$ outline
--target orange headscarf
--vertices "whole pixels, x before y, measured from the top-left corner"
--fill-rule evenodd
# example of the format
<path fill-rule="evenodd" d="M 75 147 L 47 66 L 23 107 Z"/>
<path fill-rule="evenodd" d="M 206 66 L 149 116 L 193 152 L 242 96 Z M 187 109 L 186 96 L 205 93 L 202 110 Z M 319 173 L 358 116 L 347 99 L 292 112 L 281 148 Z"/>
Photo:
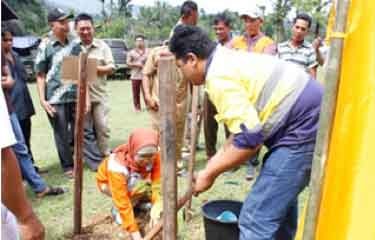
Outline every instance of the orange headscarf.
<path fill-rule="evenodd" d="M 152 145 L 158 146 L 159 142 L 159 136 L 156 130 L 139 128 L 134 130 L 130 135 L 127 143 L 119 146 L 115 148 L 113 152 L 116 156 L 117 161 L 121 164 L 127 167 L 129 170 L 143 173 L 147 170 L 144 168 L 139 167 L 135 162 L 134 157 L 138 150 L 144 147 Z"/>

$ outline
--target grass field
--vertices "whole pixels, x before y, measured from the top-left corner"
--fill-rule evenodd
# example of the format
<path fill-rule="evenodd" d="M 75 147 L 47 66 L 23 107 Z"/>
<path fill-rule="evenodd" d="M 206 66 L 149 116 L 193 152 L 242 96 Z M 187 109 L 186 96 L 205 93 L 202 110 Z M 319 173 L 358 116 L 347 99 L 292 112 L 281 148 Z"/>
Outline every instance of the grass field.
<path fill-rule="evenodd" d="M 63 176 L 57 155 L 51 128 L 48 122 L 45 112 L 41 108 L 37 96 L 35 84 L 31 84 L 29 88 L 32 94 L 37 113 L 32 119 L 32 132 L 31 147 L 37 164 L 44 169 L 48 169 L 49 172 L 43 176 L 49 184 L 62 186 L 68 189 L 68 193 L 60 196 L 42 199 L 36 199 L 33 193 L 27 188 L 34 209 L 46 228 L 47 239 L 51 240 L 60 239 L 65 239 L 65 235 L 72 232 L 73 222 L 73 181 L 68 179 Z M 250 184 L 244 178 L 246 171 L 246 167 L 242 167 L 234 173 L 230 173 L 219 177 L 212 188 L 207 192 L 202 194 L 197 198 L 193 198 L 193 207 L 194 213 L 192 223 L 186 224 L 182 221 L 181 214 L 179 217 L 179 239 L 191 239 L 193 240 L 204 239 L 204 232 L 200 207 L 205 202 L 209 200 L 220 199 L 228 199 L 243 200 L 250 188 Z M 112 148 L 126 141 L 128 135 L 131 130 L 138 127 L 144 127 L 148 126 L 148 116 L 146 112 L 136 113 L 133 111 L 131 91 L 131 86 L 129 81 L 111 81 L 108 86 L 110 101 L 110 120 L 111 136 L 110 145 Z M 111 200 L 98 192 L 96 188 L 94 173 L 87 168 L 84 169 L 83 212 L 83 225 L 96 216 L 108 214 L 112 205 Z M 201 168 L 205 165 L 204 151 L 198 151 L 197 158 L 197 169 Z M 186 180 L 183 178 L 179 178 L 179 192 L 182 193 L 186 188 Z M 224 136 L 222 129 L 219 138 L 223 142 Z M 200 142 L 203 146 L 202 136 Z M 112 239 L 118 239 L 114 235 Z M 301 197 L 305 198 L 305 194 Z"/>

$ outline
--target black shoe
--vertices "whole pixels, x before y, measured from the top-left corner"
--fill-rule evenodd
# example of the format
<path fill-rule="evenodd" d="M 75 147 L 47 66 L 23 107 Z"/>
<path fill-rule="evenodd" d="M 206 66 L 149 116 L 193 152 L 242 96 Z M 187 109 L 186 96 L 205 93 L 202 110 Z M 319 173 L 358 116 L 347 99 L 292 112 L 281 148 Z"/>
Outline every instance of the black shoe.
<path fill-rule="evenodd" d="M 259 165 L 260 163 L 258 159 L 256 158 L 257 159 L 253 159 L 250 161 L 251 165 L 255 167 Z"/>
<path fill-rule="evenodd" d="M 39 168 L 38 166 L 34 165 L 35 171 L 39 174 L 44 174 L 49 172 L 47 171 L 49 170 L 45 169 L 44 170 Z"/>

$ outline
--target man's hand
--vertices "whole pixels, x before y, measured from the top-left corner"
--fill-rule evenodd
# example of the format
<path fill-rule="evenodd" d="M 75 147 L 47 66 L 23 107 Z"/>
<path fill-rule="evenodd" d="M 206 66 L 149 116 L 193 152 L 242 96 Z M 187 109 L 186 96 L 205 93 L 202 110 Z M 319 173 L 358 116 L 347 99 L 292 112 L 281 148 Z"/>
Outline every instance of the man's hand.
<path fill-rule="evenodd" d="M 215 180 L 215 178 L 210 176 L 207 171 L 206 168 L 198 173 L 194 180 L 194 188 L 193 192 L 194 196 L 198 196 L 198 194 L 207 190 L 212 186 Z"/>
<path fill-rule="evenodd" d="M 157 101 L 151 97 L 145 97 L 145 100 L 147 107 L 155 111 L 158 111 L 159 107 L 159 105 Z"/>
<path fill-rule="evenodd" d="M 88 86 L 86 95 L 85 110 L 85 114 L 89 114 L 91 110 L 91 104 L 90 91 Z"/>
<path fill-rule="evenodd" d="M 7 89 L 11 89 L 14 85 L 15 81 L 13 79 L 10 75 L 5 75 L 7 76 L 2 76 L 1 79 L 1 84 L 2 88 Z"/>
<path fill-rule="evenodd" d="M 86 103 L 85 110 L 85 114 L 89 114 L 91 110 L 91 101 L 87 102 Z"/>
<path fill-rule="evenodd" d="M 45 231 L 44 227 L 34 213 L 32 215 L 23 221 L 19 221 L 19 226 L 21 234 L 23 240 L 43 240 L 45 236 Z"/>
<path fill-rule="evenodd" d="M 130 234 L 132 239 L 133 240 L 142 240 L 143 239 L 139 231 L 135 232 L 134 232 Z"/>
<path fill-rule="evenodd" d="M 317 39 L 316 37 L 312 43 L 313 48 L 317 51 L 322 44 L 322 40 L 321 37 L 318 36 Z"/>
<path fill-rule="evenodd" d="M 162 201 L 160 200 L 153 204 L 153 205 L 150 212 L 150 226 L 151 228 L 160 220 L 162 212 Z"/>
<path fill-rule="evenodd" d="M 42 106 L 50 117 L 54 117 L 54 113 L 56 113 L 56 111 L 54 107 L 47 102 L 49 101 L 41 100 L 41 104 Z"/>

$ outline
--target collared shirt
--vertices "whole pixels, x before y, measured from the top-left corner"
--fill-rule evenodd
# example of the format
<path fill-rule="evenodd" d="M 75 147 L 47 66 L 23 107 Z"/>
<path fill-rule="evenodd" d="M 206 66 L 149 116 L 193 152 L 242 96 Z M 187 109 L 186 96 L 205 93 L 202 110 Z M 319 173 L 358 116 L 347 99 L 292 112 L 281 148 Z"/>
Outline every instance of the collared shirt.
<path fill-rule="evenodd" d="M 10 92 L 10 96 L 13 108 L 17 115 L 18 119 L 23 120 L 29 118 L 36 113 L 33 104 L 26 81 L 27 81 L 27 74 L 24 66 L 22 63 L 20 58 L 17 53 L 12 51 L 11 53 L 14 60 L 14 64 L 7 60 L 10 72 L 15 82 L 15 83 Z"/>
<path fill-rule="evenodd" d="M 115 69 L 114 59 L 110 47 L 103 41 L 99 39 L 93 39 L 92 45 L 86 46 L 82 45 L 82 43 L 79 43 L 83 51 L 88 53 L 88 58 L 96 59 L 98 66 L 104 66 L 108 65 Z M 90 96 L 91 102 L 100 102 L 108 98 L 107 90 L 106 89 L 106 85 L 107 75 L 97 76 L 96 80 L 90 83 Z"/>
<path fill-rule="evenodd" d="M 312 68 L 316 67 L 318 64 L 315 50 L 311 44 L 306 41 L 303 42 L 300 46 L 296 47 L 292 45 L 291 41 L 288 41 L 278 44 L 278 54 L 279 58 L 284 60 L 287 61 L 292 62 L 302 67 L 307 71 Z"/>
<path fill-rule="evenodd" d="M 233 36 L 231 32 L 228 34 L 228 40 L 226 42 L 222 43 L 218 40 L 217 39 L 216 43 L 226 47 L 229 47 L 230 49 L 230 44 L 233 38 Z"/>
<path fill-rule="evenodd" d="M 143 69 L 143 73 L 149 77 L 150 81 L 151 92 L 151 96 L 155 101 L 159 102 L 159 81 L 157 72 L 159 59 L 162 52 L 168 51 L 168 46 L 162 46 L 160 47 L 156 47 L 151 50 Z M 187 95 L 187 80 L 183 78 L 182 74 L 179 69 L 175 66 L 175 71 L 176 71 L 175 75 L 179 77 L 176 78 L 176 104 L 182 103 L 186 99 Z"/>
<path fill-rule="evenodd" d="M 268 37 L 264 34 L 260 32 L 259 34 L 253 37 L 248 36 L 248 34 L 241 36 L 234 37 L 228 46 L 233 49 L 242 50 L 250 52 L 263 53 L 271 55 L 275 55 L 276 53 L 276 45 L 272 39 Z"/>
<path fill-rule="evenodd" d="M 36 73 L 46 73 L 46 100 L 51 104 L 60 104 L 72 102 L 75 102 L 76 98 L 76 84 L 71 84 L 62 83 L 61 78 L 61 69 L 63 57 L 71 55 L 72 49 L 76 44 L 73 38 L 69 36 L 64 44 L 60 43 L 55 36 L 52 35 L 44 39 L 43 39 L 39 46 L 35 62 L 35 69 Z"/>
<path fill-rule="evenodd" d="M 263 143 L 270 148 L 284 144 L 301 144 L 314 141 L 317 128 L 322 91 L 320 86 L 312 80 L 308 74 L 293 64 L 282 61 L 276 57 L 268 55 L 235 51 L 218 46 L 213 54 L 212 60 L 208 67 L 205 83 L 206 90 L 218 113 L 215 117 L 219 123 L 224 123 L 235 136 L 239 134 L 241 136 L 235 144 L 240 147 L 253 147 Z M 312 94 L 309 98 L 301 98 L 307 88 Z M 309 122 L 306 127 L 304 122 Z"/>
<path fill-rule="evenodd" d="M 132 49 L 127 55 L 127 63 L 140 64 L 143 66 L 145 63 L 147 59 L 148 53 L 149 55 L 149 51 L 146 47 L 142 52 L 136 49 Z M 142 72 L 142 68 L 136 67 L 131 67 L 131 74 L 130 79 L 135 80 L 142 80 L 143 76 Z"/>

